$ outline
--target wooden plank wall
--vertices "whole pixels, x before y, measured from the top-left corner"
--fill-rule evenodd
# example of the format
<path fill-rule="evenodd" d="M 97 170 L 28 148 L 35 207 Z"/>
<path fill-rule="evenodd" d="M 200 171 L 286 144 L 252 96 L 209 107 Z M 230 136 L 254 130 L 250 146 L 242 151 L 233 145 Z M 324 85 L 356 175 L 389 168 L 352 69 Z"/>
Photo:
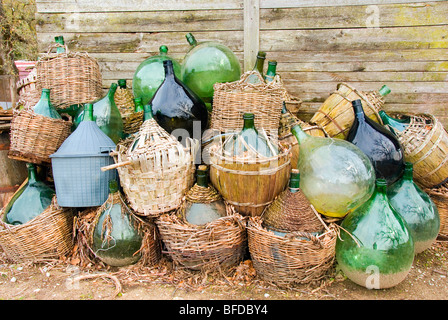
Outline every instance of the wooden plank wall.
<path fill-rule="evenodd" d="M 338 82 L 347 82 L 362 90 L 376 90 L 386 83 L 393 91 L 387 98 L 386 111 L 401 112 L 428 112 L 436 115 L 448 128 L 448 18 L 448 1 L 421 2 L 402 0 L 369 0 L 365 1 L 345 0 L 334 1 L 312 0 L 231 0 L 215 1 L 193 0 L 186 1 L 170 0 L 108 0 L 98 1 L 76 0 L 37 0 L 38 38 L 41 52 L 45 52 L 55 35 L 63 35 L 70 49 L 86 51 L 99 60 L 105 87 L 120 78 L 131 79 L 139 63 L 157 52 L 160 44 L 166 44 L 172 56 L 180 61 L 189 48 L 184 34 L 191 31 L 199 41 L 208 40 L 220 41 L 228 46 L 236 53 L 245 69 L 249 69 L 254 58 L 248 56 L 259 49 L 267 52 L 267 58 L 278 60 L 278 69 L 289 91 L 304 101 L 301 116 L 305 120 L 309 119 L 321 104 L 336 88 Z M 254 29 L 254 25 L 247 22 L 250 17 L 258 26 L 259 32 L 250 37 L 248 28 Z"/>

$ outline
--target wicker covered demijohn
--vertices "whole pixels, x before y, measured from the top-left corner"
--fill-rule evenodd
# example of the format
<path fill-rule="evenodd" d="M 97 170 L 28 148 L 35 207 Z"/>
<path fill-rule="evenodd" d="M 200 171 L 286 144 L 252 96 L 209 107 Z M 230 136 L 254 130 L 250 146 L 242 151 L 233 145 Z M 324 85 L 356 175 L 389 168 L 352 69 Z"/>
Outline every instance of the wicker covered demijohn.
<path fill-rule="evenodd" d="M 278 144 L 266 134 L 264 130 L 257 131 L 254 125 L 254 115 L 250 113 L 244 115 L 244 126 L 241 131 L 228 136 L 222 145 L 218 143 L 211 146 L 209 150 L 210 154 L 210 178 L 213 185 L 222 195 L 225 200 L 234 206 L 239 213 L 245 215 L 260 215 L 266 206 L 270 204 L 279 193 L 283 191 L 288 182 L 290 171 L 290 149 Z"/>
<path fill-rule="evenodd" d="M 382 108 L 384 104 L 384 96 L 388 94 L 390 90 L 387 86 L 383 86 L 378 92 L 374 91 L 361 91 L 346 83 L 339 83 L 336 90 L 327 98 L 310 120 L 310 123 L 316 124 L 320 126 L 327 132 L 330 137 L 345 139 L 352 124 L 355 116 L 353 110 L 351 101 L 361 99 L 366 116 L 379 123 L 383 123 L 378 113 Z"/>
<path fill-rule="evenodd" d="M 145 105 L 145 119 L 139 131 L 127 139 L 119 143 L 112 154 L 116 164 L 103 167 L 103 172 L 117 167 L 121 185 L 131 207 L 138 214 L 150 217 L 156 217 L 165 212 L 178 208 L 185 193 L 192 185 L 194 178 L 194 157 L 199 144 L 190 139 L 186 139 L 189 145 L 185 147 L 173 136 L 160 127 L 153 117 L 151 105 Z"/>
<path fill-rule="evenodd" d="M 85 111 L 83 120 L 74 132 L 68 137 L 57 151 L 50 156 L 52 160 L 52 167 L 56 193 L 60 207 L 89 207 L 102 205 L 108 197 L 109 192 L 108 185 L 109 181 L 113 179 L 118 179 L 116 170 L 112 170 L 108 172 L 102 172 L 101 167 L 109 165 L 113 163 L 113 158 L 108 154 L 117 147 L 112 140 L 104 133 L 101 130 L 93 119 L 93 107 L 90 103 L 85 105 Z"/>
<path fill-rule="evenodd" d="M 186 194 L 185 199 L 179 209 L 172 213 L 165 214 L 160 217 L 156 221 L 162 240 L 166 246 L 170 256 L 179 265 L 195 270 L 212 269 L 235 266 L 243 259 L 246 247 L 246 221 L 240 214 L 236 213 L 233 207 L 224 202 L 222 198 L 215 188 L 208 183 L 207 166 L 199 165 L 197 172 L 197 182 Z"/>
<path fill-rule="evenodd" d="M 62 119 L 55 109 L 50 99 L 50 89 L 42 89 L 41 97 L 37 103 L 32 107 L 24 108 L 21 110 L 16 109 L 13 114 L 13 118 L 11 122 L 10 139 L 11 144 L 8 154 L 8 158 L 39 164 L 50 164 L 50 158 L 48 157 L 58 149 L 71 132 L 71 122 Z"/>

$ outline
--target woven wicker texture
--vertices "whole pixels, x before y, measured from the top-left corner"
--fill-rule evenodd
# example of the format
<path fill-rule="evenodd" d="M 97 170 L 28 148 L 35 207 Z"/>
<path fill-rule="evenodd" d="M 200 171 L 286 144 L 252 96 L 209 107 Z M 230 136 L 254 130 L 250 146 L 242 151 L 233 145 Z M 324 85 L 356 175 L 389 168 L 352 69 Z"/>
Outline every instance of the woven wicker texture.
<path fill-rule="evenodd" d="M 247 225 L 249 251 L 257 274 L 264 280 L 280 287 L 290 287 L 296 284 L 304 284 L 323 279 L 333 264 L 335 255 L 335 248 L 337 237 L 337 233 L 335 227 L 329 226 L 327 231 L 317 237 L 305 232 L 294 232 L 283 237 L 278 236 L 262 227 L 262 219 L 259 217 L 250 217 Z M 297 237 L 304 237 L 308 239 L 301 239 Z"/>
<path fill-rule="evenodd" d="M 135 113 L 135 109 L 134 98 L 131 88 L 122 88 L 118 87 L 115 93 L 114 99 L 117 106 L 120 112 L 123 122 L 123 132 L 126 134 L 132 134 L 137 132 L 142 124 L 143 123 L 144 113 L 143 111 Z"/>
<path fill-rule="evenodd" d="M 70 52 L 65 45 L 65 52 L 61 53 L 52 53 L 51 51 L 55 48 L 62 45 L 56 44 L 49 47 L 48 53 L 42 55 L 36 64 L 37 76 L 36 86 L 39 92 L 44 88 L 50 89 L 52 93 L 52 103 L 57 108 L 64 109 L 74 104 L 80 104 L 97 100 L 103 96 L 102 87 L 102 77 L 99 66 L 97 61 L 84 52 Z"/>
<path fill-rule="evenodd" d="M 50 163 L 50 155 L 56 152 L 61 145 L 71 132 L 71 122 L 60 119 L 55 119 L 39 115 L 28 109 L 14 110 L 12 122 L 11 123 L 10 139 L 11 143 L 8 157 L 12 159 L 20 160 L 38 164 L 46 164 Z"/>
<path fill-rule="evenodd" d="M 73 222 L 74 216 L 71 209 L 58 207 L 56 197 L 54 197 L 51 205 L 38 216 L 24 224 L 20 225 L 11 225 L 4 222 L 5 218 L 4 212 L 1 213 L 0 228 L 0 245 L 9 259 L 16 262 L 36 262 L 61 258 L 71 253 L 73 246 Z"/>
<path fill-rule="evenodd" d="M 191 143 L 185 149 L 179 141 L 160 127 L 153 118 L 144 122 L 139 131 L 130 138 L 118 144 L 116 152 L 112 153 L 114 158 L 120 179 L 120 183 L 132 209 L 141 215 L 155 217 L 161 214 L 178 208 L 185 193 L 193 184 L 195 171 L 194 160 L 199 144 L 192 140 L 187 140 Z"/>
<path fill-rule="evenodd" d="M 323 228 L 323 222 L 319 221 L 318 214 L 311 205 L 309 201 L 300 190 L 300 189 L 293 193 L 288 188 L 281 193 L 276 198 L 271 204 L 263 213 L 261 217 L 263 218 L 263 226 L 283 232 L 290 232 L 299 231 L 312 233 L 313 232 L 321 232 Z"/>
<path fill-rule="evenodd" d="M 143 123 L 144 119 L 144 111 L 140 111 L 136 113 L 135 112 L 124 118 L 122 118 L 123 122 L 123 132 L 126 134 L 132 134 L 138 132 Z"/>
<path fill-rule="evenodd" d="M 226 201 L 233 205 L 238 212 L 243 215 L 253 216 L 260 215 L 263 211 L 274 199 L 279 193 L 283 191 L 289 180 L 291 165 L 290 148 L 285 146 L 279 145 L 279 154 L 268 158 L 260 156 L 254 152 L 247 152 L 244 157 L 235 157 L 225 154 L 223 146 L 218 143 L 211 145 L 209 150 L 210 156 L 210 179 L 214 187 L 216 188 Z M 275 143 L 274 139 L 266 137 L 271 143 Z M 233 136 L 228 136 L 227 139 L 233 139 Z M 264 132 L 261 129 L 259 133 Z"/>
<path fill-rule="evenodd" d="M 215 270 L 219 268 L 227 268 L 237 265 L 243 258 L 247 245 L 246 222 L 244 218 L 233 210 L 232 206 L 227 206 L 228 215 L 213 221 L 205 225 L 198 226 L 190 224 L 180 217 L 183 213 L 169 214 L 165 214 L 161 216 L 156 221 L 162 240 L 166 247 L 168 253 L 175 262 L 184 267 L 195 270 Z M 178 210 L 184 210 L 183 204 Z"/>
<path fill-rule="evenodd" d="M 40 100 L 41 94 L 37 89 L 36 85 L 37 79 L 37 71 L 34 67 L 31 72 L 24 78 L 19 80 L 16 85 L 17 89 L 18 97 L 19 95 L 18 105 L 24 106 L 25 108 L 29 108 L 35 105 Z"/>
<path fill-rule="evenodd" d="M 253 113 L 255 116 L 255 127 L 258 129 L 264 128 L 269 134 L 277 133 L 283 102 L 286 99 L 290 100 L 290 97 L 278 77 L 266 85 L 258 72 L 249 71 L 243 74 L 238 81 L 223 83 L 217 83 L 214 85 L 213 108 L 210 128 L 223 132 L 239 130 L 243 127 L 243 113 Z M 247 77 L 254 73 L 260 78 L 261 82 L 256 84 L 246 83 Z"/>
<path fill-rule="evenodd" d="M 410 115 L 410 123 L 405 130 L 401 132 L 394 130 L 396 133 L 405 153 L 405 159 L 413 164 L 414 178 L 415 182 L 421 186 L 428 188 L 435 187 L 445 182 L 448 178 L 448 135 L 440 121 L 431 114 L 420 114 L 416 115 Z"/>
<path fill-rule="evenodd" d="M 378 113 L 384 104 L 384 100 L 380 94 L 374 91 L 366 92 L 360 91 L 346 83 L 339 83 L 337 86 L 337 90 L 332 93 L 325 101 L 313 116 L 310 121 L 310 123 L 316 124 L 323 128 L 330 137 L 335 137 L 345 139 L 354 121 L 354 113 L 352 105 L 352 101 L 359 99 L 361 99 L 366 116 L 381 124 L 383 123 Z"/>
<path fill-rule="evenodd" d="M 440 226 L 439 235 L 443 236 L 448 237 L 448 186 L 446 183 L 434 188 L 425 188 L 424 190 L 430 197 L 432 199 L 438 210 L 439 215 L 440 219 Z"/>

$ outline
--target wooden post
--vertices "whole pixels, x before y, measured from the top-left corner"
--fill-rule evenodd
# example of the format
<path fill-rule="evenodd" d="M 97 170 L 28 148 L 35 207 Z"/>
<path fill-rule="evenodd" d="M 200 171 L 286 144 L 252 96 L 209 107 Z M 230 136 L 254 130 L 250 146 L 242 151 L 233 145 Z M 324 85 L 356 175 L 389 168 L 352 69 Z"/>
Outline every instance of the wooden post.
<path fill-rule="evenodd" d="M 244 0 L 244 68 L 243 66 L 244 72 L 252 69 L 255 63 L 256 59 L 256 55 L 259 49 L 259 22 L 260 0 Z"/>

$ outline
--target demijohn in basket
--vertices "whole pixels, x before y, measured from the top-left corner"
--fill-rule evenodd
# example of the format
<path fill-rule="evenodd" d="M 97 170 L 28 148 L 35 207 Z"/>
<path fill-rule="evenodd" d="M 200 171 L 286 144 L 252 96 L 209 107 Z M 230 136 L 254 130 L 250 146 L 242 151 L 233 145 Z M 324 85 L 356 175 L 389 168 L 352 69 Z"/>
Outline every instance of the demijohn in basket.
<path fill-rule="evenodd" d="M 91 102 L 102 97 L 102 77 L 99 66 L 97 61 L 84 52 L 73 52 L 69 51 L 66 45 L 54 44 L 49 47 L 48 52 L 40 57 L 36 64 L 37 76 L 36 87 L 40 92 L 44 87 L 52 90 L 53 97 L 52 101 L 55 107 L 59 109 L 65 109 L 73 105 Z M 64 47 L 66 52 L 55 53 L 50 51 L 58 47 Z"/>
<path fill-rule="evenodd" d="M 384 96 L 391 91 L 387 86 L 383 86 L 378 92 L 374 91 L 362 91 L 357 89 L 346 83 L 338 83 L 337 90 L 332 93 L 324 102 L 310 120 L 310 123 L 316 124 L 323 128 L 330 137 L 345 139 L 349 130 L 353 123 L 355 117 L 352 106 L 352 101 L 359 99 L 362 101 L 363 108 L 366 116 L 377 122 L 382 124 L 381 118 L 378 114 L 379 110 L 384 106 Z"/>
<path fill-rule="evenodd" d="M 277 133 L 283 105 L 283 101 L 287 100 L 289 96 L 278 76 L 272 81 L 266 84 L 261 76 L 258 72 L 250 71 L 243 74 L 240 80 L 232 82 L 222 83 L 217 83 L 214 85 L 213 108 L 210 128 L 223 132 L 236 131 L 243 127 L 243 113 L 253 113 L 255 116 L 255 126 L 260 129 L 264 129 L 269 135 Z M 253 84 L 246 81 L 247 78 L 254 73 L 260 78 L 260 82 Z"/>
<path fill-rule="evenodd" d="M 425 188 L 423 191 L 427 193 L 436 206 L 438 210 L 440 219 L 440 226 L 439 235 L 444 236 L 442 237 L 448 238 L 448 184 L 446 183 L 434 188 Z"/>
<path fill-rule="evenodd" d="M 120 183 L 131 207 L 137 214 L 154 218 L 164 213 L 178 208 L 185 193 L 193 185 L 195 168 L 194 163 L 195 155 L 200 144 L 191 139 L 186 140 L 189 145 L 185 149 L 176 138 L 165 131 L 153 118 L 151 106 L 145 104 L 145 119 L 139 131 L 127 139 L 119 143 L 115 151 L 111 153 L 116 164 L 100 168 L 104 171 L 117 168 L 120 179 Z"/>
<path fill-rule="evenodd" d="M 71 209 L 59 207 L 55 195 L 50 206 L 40 214 L 31 220 L 23 224 L 17 225 L 11 225 L 5 222 L 5 216 L 3 212 L 0 215 L 0 245 L 8 258 L 16 262 L 33 262 L 57 259 L 63 256 L 70 254 L 73 248 L 73 222 L 74 216 Z"/>

